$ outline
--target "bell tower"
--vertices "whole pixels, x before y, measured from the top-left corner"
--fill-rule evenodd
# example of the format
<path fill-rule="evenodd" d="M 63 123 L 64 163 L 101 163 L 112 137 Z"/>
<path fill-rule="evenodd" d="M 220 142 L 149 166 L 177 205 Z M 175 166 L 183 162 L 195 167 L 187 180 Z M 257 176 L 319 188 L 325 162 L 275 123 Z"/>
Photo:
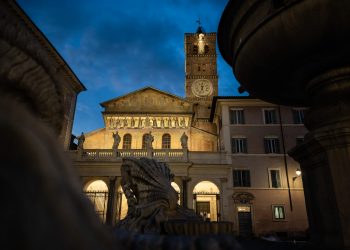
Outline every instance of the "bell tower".
<path fill-rule="evenodd" d="M 212 97 L 218 95 L 218 84 L 217 65 L 216 42 L 216 32 L 206 33 L 201 25 L 200 20 L 197 20 L 198 26 L 196 33 L 185 33 L 185 87 L 186 99 L 197 104 L 196 115 L 196 119 L 199 121 L 205 121 L 209 119 L 211 107 Z"/>

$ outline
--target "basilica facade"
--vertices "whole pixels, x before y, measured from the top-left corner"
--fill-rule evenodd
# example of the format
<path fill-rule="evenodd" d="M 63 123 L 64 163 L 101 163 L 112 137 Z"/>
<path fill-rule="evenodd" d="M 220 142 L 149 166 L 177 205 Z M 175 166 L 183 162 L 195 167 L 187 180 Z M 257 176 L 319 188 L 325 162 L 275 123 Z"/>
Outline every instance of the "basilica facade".
<path fill-rule="evenodd" d="M 185 97 L 180 97 L 152 87 L 146 87 L 101 103 L 103 110 L 104 127 L 81 135 L 78 145 L 78 149 L 69 151 L 76 171 L 80 177 L 84 191 L 92 201 L 101 219 L 111 225 L 124 218 L 127 212 L 127 203 L 121 187 L 121 163 L 123 157 L 151 157 L 168 164 L 175 177 L 172 185 L 179 195 L 179 204 L 193 209 L 206 220 L 215 221 L 232 221 L 238 235 L 261 235 L 273 233 L 288 236 L 304 233 L 308 227 L 302 186 L 298 164 L 287 155 L 288 150 L 303 140 L 306 130 L 303 125 L 304 109 L 282 107 L 248 96 L 218 96 L 218 80 L 216 60 L 216 33 L 205 33 L 200 26 L 196 33 L 185 33 Z"/>

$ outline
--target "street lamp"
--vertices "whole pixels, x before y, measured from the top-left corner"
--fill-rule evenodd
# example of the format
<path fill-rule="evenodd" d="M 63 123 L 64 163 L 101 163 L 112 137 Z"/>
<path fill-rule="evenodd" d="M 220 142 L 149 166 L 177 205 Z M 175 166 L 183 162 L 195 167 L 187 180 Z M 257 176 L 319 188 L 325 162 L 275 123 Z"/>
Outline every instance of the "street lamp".
<path fill-rule="evenodd" d="M 296 175 L 298 176 L 293 177 L 293 182 L 294 182 L 296 178 L 300 177 L 302 173 L 300 169 L 297 169 L 296 171 Z"/>

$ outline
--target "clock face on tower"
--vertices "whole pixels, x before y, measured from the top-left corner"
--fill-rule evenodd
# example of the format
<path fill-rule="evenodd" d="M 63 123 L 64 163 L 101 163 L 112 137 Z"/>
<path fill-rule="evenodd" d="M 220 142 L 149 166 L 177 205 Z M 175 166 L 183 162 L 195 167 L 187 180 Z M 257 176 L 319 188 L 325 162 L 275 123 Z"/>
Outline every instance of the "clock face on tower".
<path fill-rule="evenodd" d="M 205 97 L 211 95 L 213 91 L 213 87 L 212 82 L 206 79 L 198 79 L 194 81 L 191 87 L 192 93 L 197 97 Z"/>

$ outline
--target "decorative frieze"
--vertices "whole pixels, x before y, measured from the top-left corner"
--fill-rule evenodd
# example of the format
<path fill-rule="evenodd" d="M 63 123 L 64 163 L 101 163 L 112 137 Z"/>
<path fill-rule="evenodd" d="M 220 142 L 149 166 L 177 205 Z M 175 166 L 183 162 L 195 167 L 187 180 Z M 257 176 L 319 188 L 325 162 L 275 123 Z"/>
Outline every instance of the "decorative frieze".
<path fill-rule="evenodd" d="M 190 125 L 190 117 L 182 116 L 137 116 L 139 117 L 133 116 L 105 116 L 106 127 L 110 129 L 131 128 L 188 128 Z"/>

